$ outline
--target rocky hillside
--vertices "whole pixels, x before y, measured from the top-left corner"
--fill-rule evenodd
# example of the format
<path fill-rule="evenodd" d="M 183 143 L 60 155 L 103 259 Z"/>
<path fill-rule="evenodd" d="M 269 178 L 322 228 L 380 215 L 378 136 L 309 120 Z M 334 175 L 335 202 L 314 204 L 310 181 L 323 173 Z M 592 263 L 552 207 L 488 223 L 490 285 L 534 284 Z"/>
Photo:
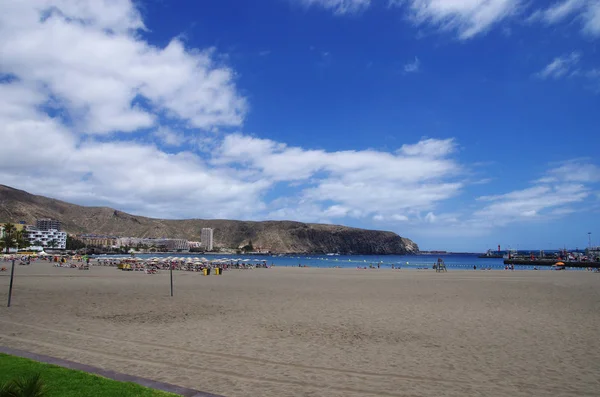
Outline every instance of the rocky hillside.
<path fill-rule="evenodd" d="M 24 221 L 29 224 L 35 224 L 35 218 L 51 218 L 60 220 L 65 231 L 76 234 L 83 233 L 91 233 L 138 237 L 160 237 L 183 238 L 193 241 L 200 241 L 200 229 L 204 227 L 214 228 L 215 247 L 236 248 L 243 246 L 252 241 L 254 247 L 281 253 L 319 253 L 398 254 L 413 253 L 419 250 L 415 243 L 392 232 L 367 230 L 335 225 L 311 224 L 288 221 L 265 221 L 261 222 L 226 220 L 164 220 L 131 215 L 108 207 L 86 207 L 32 194 L 0 184 L 0 222 L 15 222 Z"/>

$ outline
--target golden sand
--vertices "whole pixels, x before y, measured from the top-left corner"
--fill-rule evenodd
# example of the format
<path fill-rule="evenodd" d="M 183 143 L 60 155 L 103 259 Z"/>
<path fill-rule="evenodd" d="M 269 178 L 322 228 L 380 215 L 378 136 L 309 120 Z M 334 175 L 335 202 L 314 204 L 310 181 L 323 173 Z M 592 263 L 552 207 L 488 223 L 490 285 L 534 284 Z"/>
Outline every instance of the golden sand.
<path fill-rule="evenodd" d="M 441 275 L 431 271 L 286 268 L 227 271 L 224 275 L 204 277 L 198 273 L 175 272 L 175 297 L 169 297 L 169 272 L 153 275 L 121 271 L 106 267 L 92 267 L 90 271 L 52 267 L 48 262 L 17 267 L 12 308 L 5 307 L 9 278 L 5 272 L 0 277 L 0 344 L 231 397 L 240 396 L 577 396 L 600 396 L 600 274 L 581 272 L 519 272 L 451 271 Z"/>

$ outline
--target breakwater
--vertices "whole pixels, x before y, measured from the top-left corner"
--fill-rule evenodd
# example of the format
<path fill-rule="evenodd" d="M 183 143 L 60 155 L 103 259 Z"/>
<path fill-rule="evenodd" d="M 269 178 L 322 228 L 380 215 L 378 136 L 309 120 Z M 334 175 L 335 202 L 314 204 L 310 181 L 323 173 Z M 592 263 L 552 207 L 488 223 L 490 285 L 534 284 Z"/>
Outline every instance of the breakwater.
<path fill-rule="evenodd" d="M 546 259 L 533 260 L 529 259 L 505 259 L 504 262 L 505 265 L 517 265 L 540 266 L 552 266 L 559 262 L 563 262 L 566 267 L 589 268 L 587 267 L 596 268 L 600 268 L 600 262 L 587 262 L 572 261 L 568 262 L 562 261 L 555 259 L 550 260 Z"/>

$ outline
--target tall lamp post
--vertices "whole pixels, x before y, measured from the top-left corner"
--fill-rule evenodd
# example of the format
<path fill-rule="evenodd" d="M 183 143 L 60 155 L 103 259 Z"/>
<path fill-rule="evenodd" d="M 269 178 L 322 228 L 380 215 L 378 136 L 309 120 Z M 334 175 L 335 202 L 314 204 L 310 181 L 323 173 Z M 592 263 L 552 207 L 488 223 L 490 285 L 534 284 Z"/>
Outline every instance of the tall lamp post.
<path fill-rule="evenodd" d="M 14 274 L 15 266 L 15 260 L 13 256 L 12 262 L 10 279 L 9 286 L 8 300 L 7 307 L 10 307 L 11 305 L 11 300 L 13 285 Z M 18 254 L 18 243 L 16 249 L 16 254 Z"/>
<path fill-rule="evenodd" d="M 592 249 L 591 248 L 591 232 L 588 232 L 588 248 Z"/>
<path fill-rule="evenodd" d="M 171 263 L 170 266 L 170 294 L 172 298 L 173 296 L 173 263 Z"/>

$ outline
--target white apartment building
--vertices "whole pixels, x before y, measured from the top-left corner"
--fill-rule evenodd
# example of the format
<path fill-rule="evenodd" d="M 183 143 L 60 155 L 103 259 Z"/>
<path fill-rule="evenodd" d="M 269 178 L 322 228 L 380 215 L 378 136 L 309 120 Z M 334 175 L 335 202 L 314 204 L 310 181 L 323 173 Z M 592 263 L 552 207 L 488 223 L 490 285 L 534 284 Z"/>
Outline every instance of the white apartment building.
<path fill-rule="evenodd" d="M 117 247 L 123 247 L 128 246 L 134 248 L 136 248 L 138 244 L 141 244 L 149 247 L 164 248 L 170 251 L 189 251 L 190 247 L 189 242 L 185 239 L 152 238 L 121 237 L 115 239 Z"/>
<path fill-rule="evenodd" d="M 201 242 L 202 248 L 206 251 L 212 251 L 214 243 L 213 238 L 213 229 L 209 228 L 202 228 L 201 233 Z"/>
<path fill-rule="evenodd" d="M 61 231 L 61 222 L 57 220 L 47 218 L 49 219 L 36 219 L 36 229 L 46 231 L 50 230 L 54 230 Z"/>
<path fill-rule="evenodd" d="M 192 248 L 201 248 L 201 242 L 199 241 L 188 241 L 189 247 Z"/>
<path fill-rule="evenodd" d="M 55 229 L 45 230 L 39 230 L 29 226 L 26 230 L 28 239 L 30 244 L 30 248 L 36 250 L 42 250 L 45 248 L 65 250 L 66 246 L 67 233 L 59 231 Z M 50 243 L 54 240 L 54 244 Z"/>

